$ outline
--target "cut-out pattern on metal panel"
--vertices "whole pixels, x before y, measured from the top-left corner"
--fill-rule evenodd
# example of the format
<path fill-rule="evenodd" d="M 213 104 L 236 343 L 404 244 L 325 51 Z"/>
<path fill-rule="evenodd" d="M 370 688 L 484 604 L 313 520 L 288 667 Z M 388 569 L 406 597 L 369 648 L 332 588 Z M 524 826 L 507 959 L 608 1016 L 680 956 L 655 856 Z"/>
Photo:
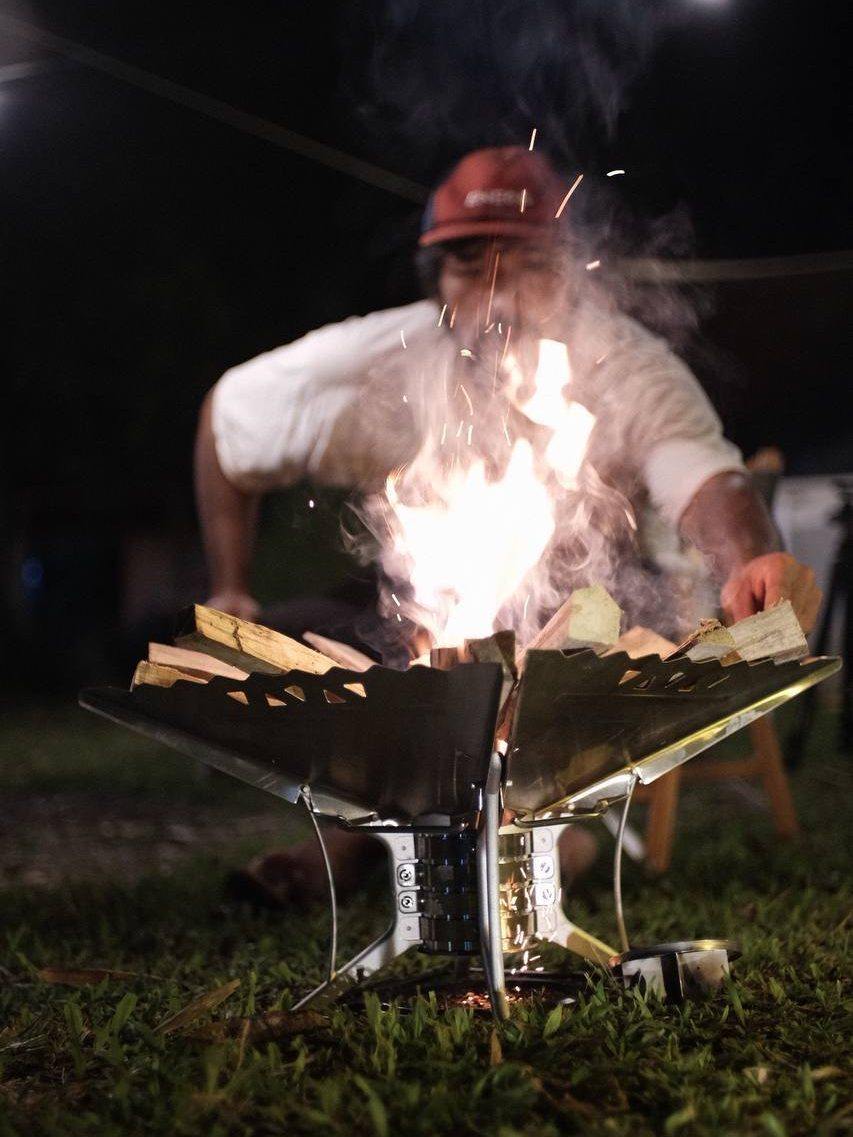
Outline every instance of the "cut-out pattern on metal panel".
<path fill-rule="evenodd" d="M 563 652 L 533 650 L 527 655 L 508 754 L 506 805 L 521 813 L 531 814 L 602 780 L 720 720 L 744 710 L 762 698 L 789 688 L 794 695 L 803 679 L 836 670 L 837 660 L 816 659 L 775 664 L 772 660 L 724 665 L 714 659 L 697 663 L 683 657 L 664 661 L 656 654 L 633 660 L 625 652 L 599 657 L 591 650 Z"/>
<path fill-rule="evenodd" d="M 131 692 L 84 692 L 81 701 L 90 708 L 169 742 L 155 727 L 159 723 L 179 729 L 184 737 L 184 751 L 192 751 L 191 739 L 206 742 L 273 774 L 283 775 L 291 786 L 308 785 L 315 794 L 351 804 L 358 811 L 403 824 L 429 813 L 469 818 L 476 809 L 476 789 L 483 783 L 492 746 L 502 678 L 499 664 L 466 664 L 446 672 L 418 666 L 405 673 L 376 666 L 363 673 L 335 668 L 320 676 L 294 670 L 280 676 L 253 674 L 243 681 L 218 676 L 205 685 L 181 681 L 168 688 L 140 685 Z"/>

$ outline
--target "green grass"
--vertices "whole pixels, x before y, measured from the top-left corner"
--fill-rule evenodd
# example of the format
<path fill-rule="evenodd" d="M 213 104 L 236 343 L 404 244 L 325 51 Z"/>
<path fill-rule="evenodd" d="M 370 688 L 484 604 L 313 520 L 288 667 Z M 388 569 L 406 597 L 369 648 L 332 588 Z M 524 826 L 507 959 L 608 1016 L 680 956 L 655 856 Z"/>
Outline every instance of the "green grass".
<path fill-rule="evenodd" d="M 261 915 L 224 903 L 222 887 L 226 870 L 250 850 L 251 842 L 226 843 L 230 818 L 262 809 L 281 810 L 283 832 L 305 832 L 292 811 L 224 779 L 200 779 L 184 760 L 70 709 L 18 716 L 0 733 L 0 796 L 103 794 L 106 812 L 128 801 L 221 818 L 224 846 L 195 848 L 169 876 L 149 874 L 131 884 L 73 881 L 50 890 L 26 889 L 12 883 L 0 893 L 0 1134 L 418 1134 L 680 1134 L 836 1134 L 853 1128 L 848 1076 L 849 868 L 851 769 L 830 747 L 827 720 L 794 784 L 806 836 L 794 846 L 775 842 L 767 816 L 715 789 L 685 791 L 673 868 L 666 879 L 654 882 L 630 864 L 625 877 L 627 924 L 636 942 L 709 935 L 737 937 L 745 948 L 730 989 L 714 1000 L 673 1008 L 598 983 L 572 1008 L 553 1012 L 535 1003 L 515 1007 L 512 1023 L 500 1038 L 488 1018 L 460 1008 L 445 1012 L 423 999 L 412 1012 L 339 1009 L 261 1042 L 216 1032 L 232 1018 L 285 1008 L 322 976 L 327 929 L 324 911 Z M 568 904 L 574 919 L 599 935 L 614 939 L 606 855 Z M 349 905 L 342 914 L 342 953 L 354 949 L 382 926 L 382 881 L 372 881 L 363 906 Z M 156 1033 L 156 1025 L 197 997 L 235 978 L 241 983 L 229 998 L 180 1032 Z M 36 972 L 45 967 L 107 967 L 135 974 L 79 989 L 43 981 Z"/>

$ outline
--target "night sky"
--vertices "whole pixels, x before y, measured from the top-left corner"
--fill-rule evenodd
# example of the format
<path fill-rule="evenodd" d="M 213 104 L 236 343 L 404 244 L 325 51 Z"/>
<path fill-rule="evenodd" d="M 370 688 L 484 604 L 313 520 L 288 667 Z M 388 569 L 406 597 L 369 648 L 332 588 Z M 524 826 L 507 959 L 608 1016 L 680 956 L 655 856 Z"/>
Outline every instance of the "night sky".
<path fill-rule="evenodd" d="M 4 3 L 1 11 L 427 185 L 471 145 L 528 141 L 531 129 L 567 172 L 587 171 L 584 223 L 601 226 L 603 251 L 726 258 L 849 250 L 849 158 L 842 124 L 846 5 L 760 0 L 681 0 L 677 3 L 454 2 L 182 4 L 57 0 L 34 5 Z M 140 516 L 178 527 L 194 524 L 189 473 L 191 442 L 199 399 L 226 367 L 323 323 L 417 297 L 410 259 L 420 211 L 417 205 L 0 30 L 0 65 L 37 60 L 42 70 L 0 84 L 0 240 L 6 401 L 2 510 L 23 542 L 45 527 L 64 525 L 80 533 Z M 772 441 L 783 446 L 795 471 L 851 468 L 849 414 L 840 413 L 849 382 L 851 269 L 838 272 L 722 285 L 694 296 L 704 323 L 684 349 L 718 406 L 731 435 L 747 450 Z M 629 171 L 616 187 L 601 175 L 617 164 Z"/>

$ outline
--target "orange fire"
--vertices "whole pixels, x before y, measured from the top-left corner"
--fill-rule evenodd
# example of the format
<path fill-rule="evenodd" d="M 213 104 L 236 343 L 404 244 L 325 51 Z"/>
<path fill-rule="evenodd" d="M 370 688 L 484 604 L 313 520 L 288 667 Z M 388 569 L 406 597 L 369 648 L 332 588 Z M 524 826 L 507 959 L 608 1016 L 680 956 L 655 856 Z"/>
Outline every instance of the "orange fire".
<path fill-rule="evenodd" d="M 437 645 L 454 646 L 466 639 L 490 635 L 497 615 L 513 597 L 536 594 L 536 572 L 555 529 L 555 490 L 575 485 L 595 419 L 584 407 L 566 397 L 572 375 L 566 345 L 552 340 L 541 340 L 532 396 L 522 402 L 518 398 L 522 378 L 517 365 L 508 356 L 509 396 L 527 418 L 551 431 L 539 466 L 532 444 L 522 437 L 511 443 L 511 454 L 501 476 L 490 481 L 484 460 L 474 457 L 465 464 L 453 463 L 448 473 L 436 454 L 425 450 L 416 461 L 418 492 L 416 505 L 404 501 L 412 467 L 387 481 L 386 492 L 394 564 L 403 566 L 415 608 L 410 614 L 431 633 Z M 494 445 L 507 443 L 503 435 Z"/>

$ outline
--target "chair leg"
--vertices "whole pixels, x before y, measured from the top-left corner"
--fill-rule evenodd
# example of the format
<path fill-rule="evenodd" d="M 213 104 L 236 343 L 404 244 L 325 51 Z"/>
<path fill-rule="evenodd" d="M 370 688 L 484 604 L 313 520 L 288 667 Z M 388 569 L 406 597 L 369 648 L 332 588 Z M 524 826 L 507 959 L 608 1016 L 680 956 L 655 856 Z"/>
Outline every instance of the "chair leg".
<path fill-rule="evenodd" d="M 651 789 L 646 827 L 646 863 L 649 869 L 656 873 L 664 873 L 668 868 L 670 863 L 681 778 L 681 768 L 676 768 L 655 782 Z"/>
<path fill-rule="evenodd" d="M 789 838 L 796 836 L 800 830 L 789 782 L 776 729 L 770 715 L 765 715 L 751 722 L 749 729 L 757 761 L 756 766 L 769 800 L 771 812 L 777 833 L 780 837 Z"/>

